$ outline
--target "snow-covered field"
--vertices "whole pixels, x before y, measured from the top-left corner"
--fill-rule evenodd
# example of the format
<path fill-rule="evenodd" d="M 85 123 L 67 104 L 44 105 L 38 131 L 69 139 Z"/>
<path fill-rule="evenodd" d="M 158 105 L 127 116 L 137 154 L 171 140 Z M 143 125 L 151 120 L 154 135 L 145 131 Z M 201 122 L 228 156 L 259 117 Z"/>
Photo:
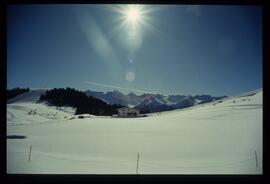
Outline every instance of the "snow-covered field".
<path fill-rule="evenodd" d="M 222 101 L 192 107 L 192 108 L 152 114 L 148 117 L 138 118 L 117 118 L 92 116 L 83 120 L 73 115 L 75 109 L 67 108 L 58 108 L 35 102 L 39 92 L 31 92 L 17 97 L 7 105 L 7 135 L 21 135 L 27 137 L 23 139 L 7 139 L 7 173 L 67 174 L 136 174 L 137 156 L 139 151 L 139 162 L 138 166 L 139 174 L 262 174 L 262 126 L 263 122 L 262 117 L 262 89 L 254 92 L 226 99 Z M 32 146 L 30 163 L 28 159 L 30 146 Z M 256 162 L 255 150 L 257 155 L 257 167 Z"/>

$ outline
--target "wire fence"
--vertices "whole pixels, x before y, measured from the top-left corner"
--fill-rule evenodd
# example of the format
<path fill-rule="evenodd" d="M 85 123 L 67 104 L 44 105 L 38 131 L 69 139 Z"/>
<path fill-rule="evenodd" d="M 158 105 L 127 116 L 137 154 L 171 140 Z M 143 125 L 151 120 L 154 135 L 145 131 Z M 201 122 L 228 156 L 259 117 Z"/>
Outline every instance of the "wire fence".
<path fill-rule="evenodd" d="M 185 165 L 179 165 L 173 164 L 163 163 L 141 159 L 140 158 L 139 163 L 137 162 L 135 158 L 131 160 L 106 160 L 108 161 L 102 160 L 87 160 L 71 158 L 66 158 L 62 156 L 53 155 L 36 151 L 32 151 L 33 156 L 40 155 L 41 155 L 45 157 L 54 158 L 52 159 L 71 161 L 87 163 L 100 164 L 130 164 L 134 163 L 136 166 L 136 162 L 140 165 L 140 169 L 143 169 L 142 165 L 147 166 L 167 168 L 189 169 L 218 168 L 219 168 L 231 166 L 238 166 L 238 165 L 250 163 L 255 165 L 255 158 L 253 157 L 248 158 L 241 160 L 233 162 L 211 165 L 193 165 L 189 166 Z M 23 154 L 21 153 L 28 154 L 25 152 L 20 152 L 22 151 L 18 152 L 6 152 L 9 153 L 14 153 Z M 35 160 L 37 159 L 33 159 L 33 161 Z"/>
<path fill-rule="evenodd" d="M 112 160 L 114 161 L 110 160 L 106 161 L 102 160 L 103 161 L 99 160 L 87 160 L 77 159 L 71 158 L 67 158 L 60 156 L 50 155 L 45 153 L 34 151 L 35 152 L 31 152 L 33 153 L 41 155 L 47 157 L 63 160 L 72 161 L 80 162 L 89 163 L 119 163 L 130 162 L 134 162 L 134 160 Z"/>
<path fill-rule="evenodd" d="M 213 165 L 197 166 L 179 166 L 167 164 L 159 163 L 156 162 L 142 161 L 142 163 L 145 163 L 149 165 L 153 165 L 163 167 L 181 168 L 213 168 L 222 167 L 229 166 L 238 165 L 244 163 L 246 163 L 252 160 L 253 162 L 254 160 L 254 158 L 251 158 L 243 160 L 240 161 L 227 163 L 223 164 Z"/>

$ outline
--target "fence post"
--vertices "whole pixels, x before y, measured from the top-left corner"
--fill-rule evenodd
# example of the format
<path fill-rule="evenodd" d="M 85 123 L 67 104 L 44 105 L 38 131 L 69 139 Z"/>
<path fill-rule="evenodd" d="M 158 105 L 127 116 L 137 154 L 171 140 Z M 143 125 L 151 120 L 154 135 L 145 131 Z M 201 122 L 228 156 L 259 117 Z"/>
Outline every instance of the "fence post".
<path fill-rule="evenodd" d="M 255 154 L 256 166 L 258 169 L 258 164 L 257 153 L 255 149 Z"/>
<path fill-rule="evenodd" d="M 28 164 L 30 161 L 31 155 L 32 145 L 30 145 L 29 157 L 28 158 Z"/>
<path fill-rule="evenodd" d="M 136 174 L 139 174 L 139 153 L 138 151 L 137 158 L 137 163 Z"/>

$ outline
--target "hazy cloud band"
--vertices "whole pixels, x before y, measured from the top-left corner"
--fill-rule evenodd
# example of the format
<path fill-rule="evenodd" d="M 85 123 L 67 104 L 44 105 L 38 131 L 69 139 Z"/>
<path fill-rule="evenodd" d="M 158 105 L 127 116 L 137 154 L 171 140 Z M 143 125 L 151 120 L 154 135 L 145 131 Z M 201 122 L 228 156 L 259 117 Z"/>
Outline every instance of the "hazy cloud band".
<path fill-rule="evenodd" d="M 85 81 L 84 82 L 84 83 L 92 85 L 100 86 L 105 87 L 113 88 L 129 91 L 133 91 L 143 93 L 149 93 L 156 94 L 156 92 L 152 92 L 143 90 L 135 89 L 127 88 L 116 86 L 109 85 L 100 83 Z"/>

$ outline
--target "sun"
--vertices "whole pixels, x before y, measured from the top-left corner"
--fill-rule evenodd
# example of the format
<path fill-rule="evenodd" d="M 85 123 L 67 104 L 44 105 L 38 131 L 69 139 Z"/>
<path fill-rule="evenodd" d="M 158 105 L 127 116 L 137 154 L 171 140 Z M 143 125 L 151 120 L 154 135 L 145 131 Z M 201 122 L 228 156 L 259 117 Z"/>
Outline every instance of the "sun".
<path fill-rule="evenodd" d="M 116 17 L 116 21 L 114 22 L 119 23 L 115 29 L 114 27 L 114 31 L 116 31 L 121 30 L 121 29 L 126 27 L 129 29 L 133 29 L 133 27 L 138 28 L 144 27 L 151 30 L 151 32 L 154 28 L 152 24 L 151 23 L 153 20 L 153 18 L 149 16 L 151 13 L 161 9 L 154 6 L 145 5 L 137 4 L 128 4 L 126 5 L 112 5 L 110 6 L 110 10 L 119 14 L 120 15 Z"/>
<path fill-rule="evenodd" d="M 140 21 L 140 20 L 142 16 L 141 13 L 142 15 L 141 11 L 138 6 L 134 5 L 130 5 L 128 9 L 126 11 L 126 17 L 128 21 L 134 23 L 138 21 Z"/>

